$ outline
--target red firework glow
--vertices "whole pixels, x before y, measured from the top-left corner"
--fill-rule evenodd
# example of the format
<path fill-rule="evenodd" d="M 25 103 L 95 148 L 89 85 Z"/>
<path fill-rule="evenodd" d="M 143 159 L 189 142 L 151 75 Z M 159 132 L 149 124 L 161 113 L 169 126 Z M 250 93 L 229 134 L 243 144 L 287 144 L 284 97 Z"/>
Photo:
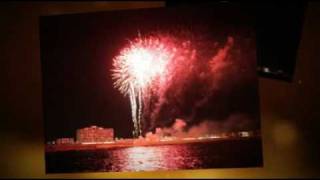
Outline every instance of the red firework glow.
<path fill-rule="evenodd" d="M 122 49 L 119 54 L 113 60 L 112 77 L 114 81 L 114 85 L 124 96 L 129 96 L 131 108 L 132 120 L 134 124 L 134 129 L 133 134 L 135 138 L 142 134 L 141 125 L 144 116 L 153 121 L 161 109 L 162 104 L 166 102 L 165 94 L 172 88 L 179 89 L 181 93 L 181 88 L 191 80 L 193 76 L 199 77 L 198 81 L 206 83 L 206 87 L 204 93 L 211 93 L 216 84 L 220 82 L 223 72 L 228 72 L 226 69 L 233 65 L 227 60 L 230 48 L 232 48 L 234 41 L 230 36 L 224 47 L 218 48 L 216 53 L 211 47 L 216 48 L 210 41 L 199 41 L 191 36 L 184 38 L 167 35 L 157 34 L 143 37 L 139 36 Z M 197 107 L 207 101 L 207 96 L 196 102 Z M 159 98 L 150 104 L 151 97 Z"/>

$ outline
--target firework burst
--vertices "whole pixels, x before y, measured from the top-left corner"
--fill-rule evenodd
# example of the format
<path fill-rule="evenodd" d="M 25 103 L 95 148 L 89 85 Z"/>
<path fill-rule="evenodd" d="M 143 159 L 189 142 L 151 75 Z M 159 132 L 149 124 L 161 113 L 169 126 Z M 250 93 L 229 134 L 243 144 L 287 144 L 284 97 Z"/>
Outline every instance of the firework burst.
<path fill-rule="evenodd" d="M 143 99 L 148 96 L 150 90 L 153 85 L 159 83 L 164 80 L 168 72 L 167 67 L 175 55 L 176 49 L 168 40 L 169 39 L 157 36 L 151 36 L 143 38 L 140 36 L 128 44 L 128 46 L 121 50 L 119 55 L 114 58 L 113 61 L 112 77 L 114 81 L 114 87 L 118 89 L 123 94 L 129 97 L 131 105 L 132 114 L 132 118 L 134 125 L 134 129 L 133 134 L 135 138 L 141 135 L 141 124 L 143 116 Z"/>

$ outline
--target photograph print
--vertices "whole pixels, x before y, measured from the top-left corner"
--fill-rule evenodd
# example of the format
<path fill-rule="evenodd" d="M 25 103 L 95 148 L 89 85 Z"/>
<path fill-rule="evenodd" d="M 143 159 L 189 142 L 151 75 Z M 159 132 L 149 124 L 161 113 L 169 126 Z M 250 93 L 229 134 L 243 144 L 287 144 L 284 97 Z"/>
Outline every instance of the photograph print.
<path fill-rule="evenodd" d="M 45 136 L 45 161 L 46 173 L 99 172 L 169 171 L 174 170 L 259 167 L 263 166 L 258 83 L 256 57 L 256 37 L 254 21 L 241 7 L 224 7 L 181 7 L 107 11 L 90 13 L 47 16 L 40 17 L 40 41 L 43 87 L 43 112 Z"/>

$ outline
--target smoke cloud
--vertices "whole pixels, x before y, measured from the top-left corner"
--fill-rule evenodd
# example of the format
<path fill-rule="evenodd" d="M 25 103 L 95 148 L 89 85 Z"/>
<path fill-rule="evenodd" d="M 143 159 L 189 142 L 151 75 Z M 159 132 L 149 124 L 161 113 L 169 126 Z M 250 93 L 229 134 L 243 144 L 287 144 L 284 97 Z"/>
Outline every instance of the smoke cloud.
<path fill-rule="evenodd" d="M 165 136 L 170 136 L 179 138 L 192 137 L 200 137 L 208 135 L 226 133 L 231 132 L 248 131 L 253 130 L 254 126 L 249 116 L 245 114 L 237 113 L 238 114 L 233 114 L 228 117 L 222 121 L 218 121 L 206 120 L 202 121 L 198 124 L 188 127 L 186 121 L 182 119 L 176 119 L 172 125 L 173 126 L 162 128 L 158 127 L 155 129 L 155 133 L 149 132 L 146 133 L 146 138 L 157 140 Z"/>
<path fill-rule="evenodd" d="M 243 101 L 240 97 L 233 98 L 229 95 L 236 94 L 233 91 L 241 89 L 244 84 L 255 84 L 256 76 L 255 65 L 255 57 L 252 52 L 252 47 L 248 46 L 244 41 L 240 41 L 238 37 L 229 36 L 223 41 L 215 41 L 212 39 L 189 34 L 189 37 L 179 37 L 175 38 L 178 50 L 179 54 L 168 68 L 168 77 L 152 89 L 152 95 L 145 106 L 144 115 L 145 122 L 144 127 L 144 131 L 151 131 L 159 127 L 167 126 L 173 123 L 173 126 L 169 128 L 158 129 L 159 132 L 166 134 L 183 135 L 199 134 L 214 131 L 224 131 L 228 129 L 237 129 L 247 127 L 251 127 L 250 123 L 254 118 L 246 118 L 238 113 L 228 109 L 234 98 L 237 101 Z M 240 103 L 232 105 L 236 111 Z M 176 121 L 175 117 L 181 117 L 182 119 Z M 249 111 L 243 113 L 250 113 L 256 110 L 251 111 L 249 106 Z M 187 124 L 194 125 L 189 128 Z"/>

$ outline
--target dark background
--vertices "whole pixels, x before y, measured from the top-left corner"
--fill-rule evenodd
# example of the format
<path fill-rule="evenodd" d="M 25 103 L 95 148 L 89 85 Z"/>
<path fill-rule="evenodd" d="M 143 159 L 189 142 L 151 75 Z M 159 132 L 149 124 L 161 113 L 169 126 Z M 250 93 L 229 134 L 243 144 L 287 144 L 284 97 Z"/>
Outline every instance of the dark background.
<path fill-rule="evenodd" d="M 260 76 L 270 78 L 287 81 L 291 82 L 293 78 L 297 56 L 297 52 L 300 41 L 305 12 L 307 5 L 307 1 L 293 1 L 289 3 L 285 2 L 269 1 L 250 2 L 246 1 L 237 1 L 231 0 L 195 1 L 169 0 L 165 2 L 167 7 L 186 7 L 190 6 L 197 7 L 203 7 L 207 6 L 218 7 L 240 7 L 246 11 L 255 21 L 255 27 L 257 35 L 257 56 L 258 68 L 257 70 Z"/>
<path fill-rule="evenodd" d="M 11 2 L 1 3 L 0 10 L 0 47 L 1 54 L 0 63 L 1 83 L 0 94 L 1 98 L 0 105 L 0 146 L 1 150 L 0 163 L 0 176 L 4 178 L 130 178 L 258 178 L 288 178 L 319 177 L 320 160 L 319 155 L 319 115 L 320 69 L 319 52 L 320 42 L 320 3 L 315 1 L 307 4 L 300 42 L 297 54 L 296 69 L 291 83 L 264 78 L 259 78 L 259 88 L 262 129 L 264 168 L 215 169 L 209 170 L 178 171 L 126 173 L 82 173 L 45 175 L 43 117 L 42 94 L 42 81 L 39 36 L 39 16 L 89 12 L 121 9 L 165 6 L 165 1 L 161 2 L 51 2 Z"/>
<path fill-rule="evenodd" d="M 40 41 L 43 81 L 43 98 L 46 141 L 51 141 L 61 137 L 75 137 L 76 129 L 94 125 L 114 128 L 116 137 L 130 137 L 133 129 L 129 99 L 125 97 L 114 87 L 111 77 L 112 60 L 127 43 L 127 39 L 132 39 L 137 36 L 139 30 L 141 34 L 157 31 L 164 32 L 191 28 L 198 33 L 198 29 L 208 28 L 206 35 L 199 33 L 205 37 L 211 37 L 213 41 L 218 42 L 223 45 L 226 41 L 228 36 L 232 36 L 235 40 L 235 48 L 245 52 L 238 57 L 232 57 L 238 64 L 234 61 L 234 67 L 248 69 L 244 72 L 232 75 L 238 78 L 236 79 L 231 76 L 225 78 L 225 82 L 218 85 L 219 90 L 188 123 L 192 125 L 204 119 L 217 120 L 223 120 L 235 112 L 248 114 L 253 125 L 247 129 L 260 129 L 259 105 L 257 84 L 255 72 L 255 42 L 254 21 L 246 11 L 236 7 L 227 7 L 209 8 L 168 8 L 164 9 L 119 11 L 68 15 L 40 17 Z M 157 127 L 171 126 L 177 117 L 187 118 L 193 108 L 197 94 L 202 93 L 195 88 L 197 80 L 182 87 L 177 87 L 177 82 L 173 89 L 184 88 L 187 95 L 178 97 L 181 104 L 175 106 L 172 97 L 167 97 L 169 105 L 164 107 L 156 123 Z M 146 119 L 144 131 L 153 130 L 147 123 L 150 119 Z M 169 114 L 173 108 L 181 112 L 174 114 Z M 252 40 L 249 46 L 244 43 L 248 39 Z M 251 81 L 244 81 L 245 77 L 250 77 Z"/>

